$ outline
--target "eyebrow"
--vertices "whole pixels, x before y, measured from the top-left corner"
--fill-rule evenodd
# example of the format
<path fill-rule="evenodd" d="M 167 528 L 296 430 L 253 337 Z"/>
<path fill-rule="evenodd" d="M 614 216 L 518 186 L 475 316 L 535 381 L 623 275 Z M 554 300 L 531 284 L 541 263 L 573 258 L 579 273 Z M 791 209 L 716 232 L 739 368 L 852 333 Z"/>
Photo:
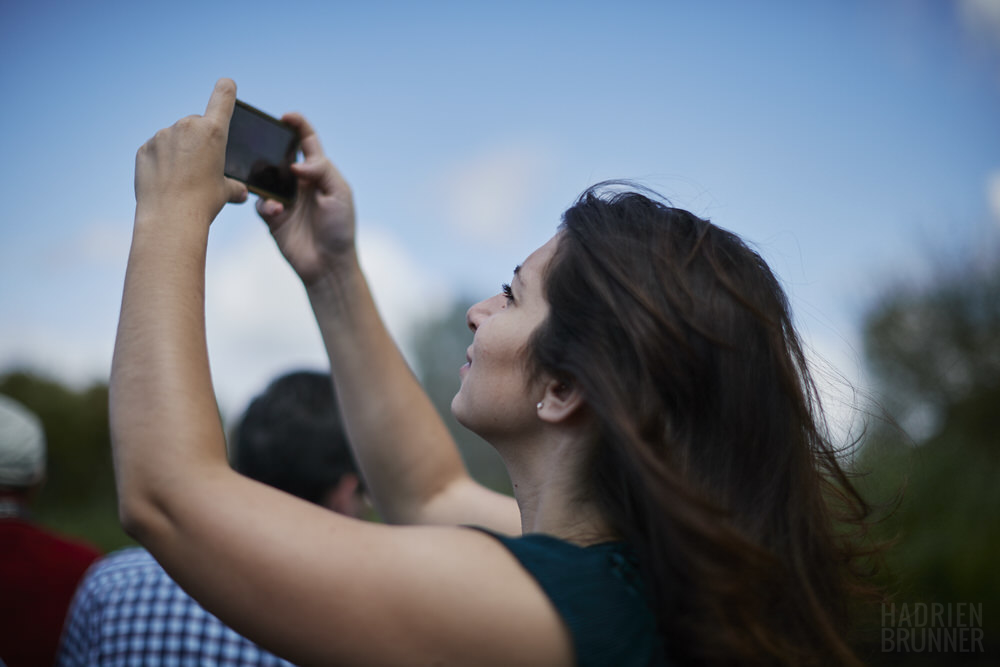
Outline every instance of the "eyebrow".
<path fill-rule="evenodd" d="M 518 278 L 522 268 L 520 264 L 519 264 L 517 265 L 516 265 L 513 271 L 513 277 Z"/>

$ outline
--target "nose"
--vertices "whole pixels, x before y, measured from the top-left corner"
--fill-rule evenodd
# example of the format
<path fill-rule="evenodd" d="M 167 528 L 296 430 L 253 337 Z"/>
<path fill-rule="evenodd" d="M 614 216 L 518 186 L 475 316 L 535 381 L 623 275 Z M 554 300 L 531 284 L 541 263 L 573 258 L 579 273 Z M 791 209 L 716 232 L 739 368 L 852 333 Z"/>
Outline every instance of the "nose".
<path fill-rule="evenodd" d="M 469 329 L 475 333 L 483 321 L 494 313 L 499 307 L 498 305 L 503 298 L 503 295 L 496 295 L 479 302 L 470 307 L 466 314 L 466 322 Z"/>

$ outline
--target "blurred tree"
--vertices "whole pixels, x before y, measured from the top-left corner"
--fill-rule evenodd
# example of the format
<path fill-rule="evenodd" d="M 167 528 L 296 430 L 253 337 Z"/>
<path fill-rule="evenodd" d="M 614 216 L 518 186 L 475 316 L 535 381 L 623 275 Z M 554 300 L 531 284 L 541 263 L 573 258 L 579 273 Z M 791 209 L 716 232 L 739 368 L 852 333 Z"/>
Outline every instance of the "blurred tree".
<path fill-rule="evenodd" d="M 465 316 L 471 301 L 457 301 L 447 313 L 440 318 L 426 324 L 418 330 L 414 337 L 417 373 L 427 392 L 458 445 L 470 474 L 481 483 L 499 492 L 511 494 L 512 490 L 508 474 L 501 458 L 490 445 L 457 422 L 452 415 L 450 405 L 460 385 L 458 370 L 465 362 L 465 352 L 472 340 L 472 335 L 466 324 Z"/>
<path fill-rule="evenodd" d="M 1000 261 L 994 259 L 984 264 L 939 269 L 930 285 L 889 288 L 866 318 L 864 335 L 866 356 L 891 411 L 906 421 L 915 417 L 931 426 L 936 422 L 977 417 L 965 412 L 983 395 L 995 391 L 1000 380 Z"/>
<path fill-rule="evenodd" d="M 48 479 L 33 507 L 36 518 L 42 523 L 62 532 L 84 538 L 107 551 L 132 543 L 118 523 L 108 418 L 108 388 L 106 384 L 97 384 L 79 391 L 70 389 L 55 380 L 24 371 L 12 371 L 0 377 L 0 392 L 18 400 L 38 415 L 45 428 L 48 446 Z M 490 445 L 457 423 L 451 414 L 450 404 L 459 386 L 458 368 L 465 362 L 465 351 L 472 338 L 465 324 L 466 304 L 456 303 L 445 315 L 421 328 L 415 336 L 418 373 L 432 400 L 454 437 L 471 474 L 484 485 L 503 493 L 511 493 L 510 481 L 502 461 Z"/>
<path fill-rule="evenodd" d="M 100 383 L 79 391 L 71 390 L 54 380 L 23 371 L 14 371 L 0 377 L 0 393 L 15 399 L 37 414 L 45 429 L 47 445 L 47 475 L 45 484 L 32 506 L 33 513 L 39 522 L 63 533 L 83 538 L 106 550 L 131 542 L 118 523 L 114 480 L 110 449 L 110 434 L 108 418 L 108 386 Z"/>
<path fill-rule="evenodd" d="M 900 505 L 876 528 L 881 537 L 899 540 L 887 553 L 884 580 L 897 603 L 981 603 L 987 654 L 963 656 L 962 664 L 990 664 L 1000 646 L 1000 580 L 993 569 L 1000 550 L 1000 295 L 1000 253 L 994 253 L 989 261 L 939 269 L 930 281 L 920 285 L 889 287 L 867 315 L 864 330 L 865 354 L 888 414 L 911 432 L 888 424 L 877 425 L 866 443 L 861 462 L 871 473 L 864 483 L 865 492 L 878 504 L 902 489 Z M 929 655 L 920 664 L 952 664 L 955 656 Z M 918 656 L 880 656 L 878 662 L 892 665 L 897 658 L 911 661 Z"/>

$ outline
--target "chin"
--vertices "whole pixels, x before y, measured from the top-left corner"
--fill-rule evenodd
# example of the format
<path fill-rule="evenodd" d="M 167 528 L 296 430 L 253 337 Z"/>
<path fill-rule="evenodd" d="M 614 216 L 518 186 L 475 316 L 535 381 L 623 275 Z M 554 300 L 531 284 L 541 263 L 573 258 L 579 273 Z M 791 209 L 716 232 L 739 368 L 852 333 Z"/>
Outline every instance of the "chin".
<path fill-rule="evenodd" d="M 460 425 L 478 435 L 480 435 L 479 431 L 475 428 L 475 422 L 474 415 L 470 413 L 468 407 L 463 399 L 460 391 L 453 399 L 451 403 L 451 414 Z"/>
<path fill-rule="evenodd" d="M 461 389 L 453 398 L 450 405 L 450 410 L 452 415 L 456 420 L 460 424 L 467 427 L 462 415 L 462 410 L 460 397 Z"/>

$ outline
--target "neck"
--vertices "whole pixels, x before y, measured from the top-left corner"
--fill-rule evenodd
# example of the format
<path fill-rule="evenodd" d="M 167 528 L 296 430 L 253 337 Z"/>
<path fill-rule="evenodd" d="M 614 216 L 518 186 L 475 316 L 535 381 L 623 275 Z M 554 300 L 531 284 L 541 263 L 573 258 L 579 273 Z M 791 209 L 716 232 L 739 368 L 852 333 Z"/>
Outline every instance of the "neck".
<path fill-rule="evenodd" d="M 508 443 L 497 448 L 507 467 L 521 515 L 522 533 L 544 533 L 583 546 L 615 539 L 615 535 L 602 514 L 591 502 L 582 500 L 585 496 L 581 488 L 583 460 L 587 445 L 583 440 L 573 435 L 552 430 L 525 442 Z"/>

